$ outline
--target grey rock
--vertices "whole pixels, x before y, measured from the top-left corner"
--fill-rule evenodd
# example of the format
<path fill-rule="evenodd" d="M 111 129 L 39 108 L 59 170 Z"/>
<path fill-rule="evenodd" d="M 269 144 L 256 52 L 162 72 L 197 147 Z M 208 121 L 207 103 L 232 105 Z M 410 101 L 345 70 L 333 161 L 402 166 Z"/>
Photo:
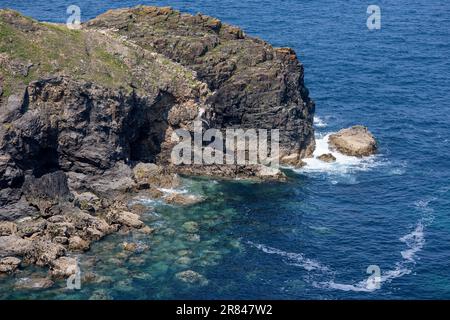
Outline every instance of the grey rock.
<path fill-rule="evenodd" d="M 74 274 L 79 270 L 78 267 L 78 263 L 76 259 L 75 258 L 67 257 L 61 257 L 51 262 L 51 273 L 52 277 L 59 278 L 66 278 Z"/>
<path fill-rule="evenodd" d="M 44 278 L 32 277 L 30 278 L 22 278 L 16 281 L 15 286 L 16 289 L 36 290 L 40 290 L 47 289 L 53 286 L 54 282 L 48 278 Z"/>
<path fill-rule="evenodd" d="M 32 249 L 33 243 L 31 240 L 23 239 L 15 235 L 11 235 L 9 236 L 4 236 L 0 237 L 0 257 L 15 256 L 23 256 L 29 252 Z"/>
<path fill-rule="evenodd" d="M 196 285 L 203 286 L 208 285 L 209 281 L 202 275 L 196 272 L 191 270 L 187 270 L 187 271 L 180 272 L 176 274 L 176 278 L 181 281 L 192 285 Z"/>
<path fill-rule="evenodd" d="M 0 236 L 9 236 L 15 234 L 17 231 L 17 226 L 15 223 L 11 222 L 4 221 L 0 221 Z"/>
<path fill-rule="evenodd" d="M 40 240 L 33 241 L 30 249 L 26 253 L 24 259 L 27 263 L 33 263 L 39 266 L 48 266 L 52 264 L 56 259 L 62 256 L 66 253 L 65 247 L 60 244 L 53 243 L 47 240 L 39 239 Z"/>
<path fill-rule="evenodd" d="M 6 257 L 1 259 L 0 260 L 0 273 L 10 273 L 16 270 L 20 264 L 21 262 L 21 260 L 15 257 Z"/>

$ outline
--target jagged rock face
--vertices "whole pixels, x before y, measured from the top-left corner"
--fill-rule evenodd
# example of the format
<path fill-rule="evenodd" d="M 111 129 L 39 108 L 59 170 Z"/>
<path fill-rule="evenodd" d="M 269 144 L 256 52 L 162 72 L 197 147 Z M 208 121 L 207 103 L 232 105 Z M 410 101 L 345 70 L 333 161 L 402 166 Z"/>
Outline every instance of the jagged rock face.
<path fill-rule="evenodd" d="M 112 167 L 119 160 L 130 160 L 153 161 L 160 152 L 169 126 L 167 115 L 175 103 L 175 98 L 167 92 L 158 92 L 151 96 L 142 97 L 96 86 L 90 83 L 63 78 L 51 78 L 31 83 L 27 88 L 17 110 L 10 111 L 5 118 L 13 121 L 8 123 L 7 129 L 2 130 L 0 137 L 0 149 L 3 154 L 1 163 L 5 174 L 8 169 L 8 163 L 14 163 L 17 171 L 32 171 L 34 175 L 39 176 L 47 172 L 57 170 L 80 172 L 94 175 Z M 13 185 L 17 175 L 3 174 L 0 181 L 4 185 Z"/>
<path fill-rule="evenodd" d="M 90 21 L 77 33 L 66 31 L 59 26 L 41 24 L 10 11 L 2 11 L 0 27 L 22 42 L 30 41 L 34 33 L 38 40 L 35 45 L 40 50 L 53 50 L 70 61 L 70 65 L 62 67 L 63 61 L 49 60 L 32 52 L 28 61 L 14 55 L 15 48 L 5 44 L 10 50 L 1 55 L 0 69 L 7 74 L 1 82 L 15 93 L 2 97 L 0 115 L 2 123 L 0 170 L 4 174 L 0 184 L 4 188 L 22 184 L 22 171 L 32 170 L 36 176 L 59 169 L 66 171 L 98 174 L 112 167 L 117 160 L 155 161 L 168 162 L 168 137 L 172 130 L 179 127 L 188 127 L 203 108 L 212 128 L 235 128 L 280 129 L 281 155 L 298 154 L 299 158 L 312 154 L 314 146 L 313 119 L 314 106 L 303 83 L 303 68 L 292 49 L 274 48 L 264 41 L 244 35 L 242 30 L 222 23 L 218 20 L 207 16 L 183 14 L 168 8 L 137 7 L 110 11 Z M 10 69 L 15 65 L 25 66 L 29 75 L 39 79 L 29 85 L 23 80 L 24 74 Z M 72 58 L 73 50 L 65 51 L 57 41 L 67 38 L 68 49 L 84 45 L 85 49 Z M 49 73 L 66 75 L 62 77 L 38 78 Z"/>
<path fill-rule="evenodd" d="M 95 188 L 104 195 L 109 192 L 108 187 L 120 189 L 120 183 L 133 184 L 131 170 L 124 164 L 133 161 L 154 162 L 158 155 L 171 152 L 167 139 L 174 129 L 192 121 L 196 116 L 198 111 L 195 105 L 179 103 L 175 97 L 167 91 L 157 90 L 144 96 L 103 87 L 81 80 L 76 80 L 66 77 L 57 77 L 31 82 L 20 95 L 11 95 L 9 101 L 15 101 L 2 110 L 0 121 L 0 213 L 3 217 L 11 220 L 36 214 L 35 206 L 45 216 L 55 215 L 55 205 L 70 198 L 60 193 L 68 193 L 67 178 L 79 174 L 83 175 L 81 180 L 89 187 Z M 108 178 L 107 183 L 100 181 L 101 176 Z M 181 119 L 179 113 L 185 115 Z"/>
<path fill-rule="evenodd" d="M 81 30 L 69 30 L 65 26 L 38 22 L 9 10 L 0 10 L 0 220 L 0 256 L 6 272 L 13 272 L 19 265 L 14 257 L 20 257 L 21 261 L 63 270 L 70 261 L 63 257 L 67 252 L 87 250 L 91 242 L 122 228 L 146 229 L 138 214 L 125 206 L 127 195 L 148 189 L 148 194 L 162 193 L 156 188 L 178 185 L 177 173 L 283 180 L 284 174 L 261 165 L 249 166 L 170 166 L 171 134 L 178 128 L 192 130 L 194 120 L 207 120 L 211 128 L 280 129 L 281 154 L 299 164 L 301 158 L 312 153 L 314 146 L 313 118 L 314 106 L 303 83 L 303 68 L 292 49 L 276 49 L 261 40 L 245 36 L 242 30 L 222 23 L 211 17 L 183 14 L 168 8 L 138 7 L 130 9 L 110 11 L 84 24 Z M 202 200 L 188 197 L 165 197 L 168 202 L 189 205 Z"/>
<path fill-rule="evenodd" d="M 223 128 L 237 127 L 241 128 L 280 129 L 281 152 L 285 155 L 299 153 L 301 157 L 310 156 L 314 148 L 313 116 L 314 112 L 314 105 L 304 84 L 303 77 L 303 67 L 298 60 L 294 51 L 287 48 L 274 48 L 264 41 L 244 35 L 242 30 L 222 23 L 218 20 L 209 16 L 183 14 L 170 8 L 136 7 L 138 8 L 109 11 L 86 23 L 86 28 L 107 30 L 120 35 L 142 47 L 159 53 L 195 71 L 199 80 L 206 82 L 213 94 L 206 100 L 212 109 L 212 126 Z"/>
<path fill-rule="evenodd" d="M 81 31 L 71 31 L 62 26 L 40 23 L 7 10 L 0 11 L 0 30 L 8 36 L 1 39 L 1 45 L 5 50 L 0 56 L 1 85 L 2 89 L 0 113 L 0 208 L 5 207 L 20 200 L 23 194 L 21 190 L 26 176 L 39 177 L 52 172 L 61 171 L 73 177 L 80 173 L 84 179 L 107 174 L 119 163 L 134 161 L 168 163 L 171 148 L 170 135 L 176 128 L 189 128 L 203 109 L 211 127 L 232 128 L 280 129 L 281 156 L 293 155 L 298 160 L 313 152 L 314 142 L 312 124 L 314 106 L 303 83 L 303 68 L 292 49 L 274 48 L 264 41 L 244 35 L 243 31 L 208 16 L 183 14 L 168 8 L 137 7 L 110 11 L 86 23 Z M 12 217 L 17 217 L 16 211 L 8 209 Z M 205 174 L 214 174 L 217 170 L 205 170 Z M 120 174 L 128 171 L 119 166 Z M 24 206 L 21 211 L 33 210 Z"/>

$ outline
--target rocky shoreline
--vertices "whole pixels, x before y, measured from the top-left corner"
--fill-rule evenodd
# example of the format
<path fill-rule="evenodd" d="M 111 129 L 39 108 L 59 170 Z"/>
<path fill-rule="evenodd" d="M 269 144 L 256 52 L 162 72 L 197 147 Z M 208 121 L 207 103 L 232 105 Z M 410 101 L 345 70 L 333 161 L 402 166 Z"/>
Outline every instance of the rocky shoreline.
<path fill-rule="evenodd" d="M 203 165 L 175 166 L 170 162 L 171 134 L 178 129 L 192 131 L 194 121 L 203 121 L 218 129 L 232 128 L 280 129 L 280 163 L 296 167 L 304 165 L 302 159 L 311 156 L 315 147 L 313 121 L 315 107 L 303 82 L 303 67 L 291 48 L 275 48 L 259 39 L 248 36 L 240 29 L 208 16 L 184 14 L 169 8 L 139 6 L 131 9 L 111 10 L 83 24 L 81 30 L 71 30 L 63 25 L 38 22 L 11 10 L 0 10 L 0 273 L 10 274 L 27 265 L 48 267 L 52 278 L 67 278 L 77 271 L 77 261 L 69 253 L 88 251 L 91 244 L 112 233 L 133 230 L 149 235 L 153 232 L 139 217 L 146 209 L 130 201 L 138 196 L 155 199 L 182 206 L 194 205 L 204 199 L 189 194 L 175 193 L 166 194 L 163 190 L 181 187 L 180 175 L 252 179 L 260 181 L 286 181 L 286 176 L 277 168 L 269 168 L 262 165 Z M 376 143 L 368 131 L 359 127 L 349 132 L 341 132 L 329 140 L 338 151 L 363 157 L 376 151 Z M 178 276 L 190 283 L 206 283 L 199 275 L 187 271 Z M 39 287 L 48 287 L 51 280 L 39 279 Z M 126 243 L 123 249 L 131 251 L 136 249 L 134 243 Z M 324 155 L 323 161 L 333 161 L 332 155 Z"/>

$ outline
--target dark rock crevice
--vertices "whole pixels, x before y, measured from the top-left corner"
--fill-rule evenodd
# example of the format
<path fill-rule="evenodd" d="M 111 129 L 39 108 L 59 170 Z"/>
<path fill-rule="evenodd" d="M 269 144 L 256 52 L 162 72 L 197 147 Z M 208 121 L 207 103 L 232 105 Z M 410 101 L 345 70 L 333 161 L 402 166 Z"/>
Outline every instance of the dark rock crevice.
<path fill-rule="evenodd" d="M 155 162 L 159 153 L 161 152 L 162 145 L 166 138 L 165 135 L 166 131 L 169 126 L 168 120 L 169 112 L 176 104 L 176 99 L 171 93 L 162 91 L 156 97 L 149 106 L 146 100 L 141 101 L 137 99 L 134 103 L 134 108 L 128 115 L 125 121 L 125 129 L 124 136 L 129 136 L 127 141 L 129 152 L 125 158 L 135 162 Z"/>

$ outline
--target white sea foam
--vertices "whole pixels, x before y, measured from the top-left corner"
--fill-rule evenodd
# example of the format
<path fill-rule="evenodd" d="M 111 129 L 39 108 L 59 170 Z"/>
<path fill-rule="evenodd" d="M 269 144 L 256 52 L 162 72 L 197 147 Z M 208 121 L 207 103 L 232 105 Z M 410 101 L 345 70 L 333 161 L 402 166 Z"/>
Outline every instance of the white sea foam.
<path fill-rule="evenodd" d="M 284 251 L 260 244 L 256 244 L 252 242 L 247 243 L 268 254 L 275 254 L 285 258 L 285 263 L 289 265 L 299 266 L 307 271 L 319 271 L 319 276 L 331 277 L 331 280 L 321 281 L 316 281 L 313 276 L 311 284 L 316 288 L 358 292 L 372 292 L 381 288 L 383 283 L 388 283 L 395 279 L 411 273 L 411 266 L 415 264 L 417 253 L 422 250 L 425 243 L 425 237 L 424 226 L 421 219 L 413 231 L 403 236 L 399 240 L 404 243 L 408 248 L 400 252 L 403 259 L 396 263 L 393 269 L 382 272 L 378 279 L 378 285 L 374 285 L 374 280 L 370 274 L 368 278 L 353 284 L 340 283 L 335 281 L 336 272 L 316 261 L 305 257 L 302 253 L 293 253 Z"/>
<path fill-rule="evenodd" d="M 396 263 L 394 269 L 385 271 L 381 274 L 378 287 L 370 287 L 369 282 L 366 280 L 353 285 L 354 284 L 347 284 L 337 283 L 333 280 L 321 283 L 315 283 L 314 286 L 322 288 L 329 288 L 339 290 L 360 292 L 365 291 L 370 292 L 380 288 L 383 283 L 388 283 L 395 279 L 411 273 L 412 272 L 411 267 L 416 263 L 417 255 L 423 248 L 425 244 L 425 224 L 423 219 L 420 219 L 413 231 L 401 237 L 399 240 L 407 245 L 407 249 L 400 252 L 403 259 Z M 423 208 L 428 208 L 429 201 L 420 201 L 416 204 Z"/>
<path fill-rule="evenodd" d="M 316 147 L 312 157 L 304 159 L 303 160 L 307 165 L 300 169 L 295 170 L 299 172 L 323 172 L 341 174 L 351 173 L 355 171 L 365 171 L 379 164 L 376 156 L 372 156 L 361 158 L 345 155 L 330 149 L 328 139 L 331 133 L 323 135 L 318 134 L 316 137 Z M 327 154 L 330 153 L 336 158 L 336 162 L 328 163 L 322 161 L 316 158 L 323 154 Z"/>
<path fill-rule="evenodd" d="M 380 282 L 382 283 L 386 282 L 390 282 L 394 279 L 398 278 L 411 273 L 413 271 L 405 265 L 404 261 L 400 261 L 395 264 L 395 268 L 382 273 L 381 280 Z"/>
<path fill-rule="evenodd" d="M 301 267 L 308 271 L 318 270 L 323 272 L 327 272 L 329 271 L 328 267 L 322 265 L 318 262 L 314 260 L 307 258 L 301 253 L 293 253 L 284 251 L 271 247 L 261 244 L 257 244 L 250 241 L 248 243 L 254 247 L 268 254 L 275 254 L 281 256 L 287 260 L 287 264 Z"/>
<path fill-rule="evenodd" d="M 400 252 L 403 258 L 409 261 L 414 262 L 415 257 L 418 252 L 421 251 L 425 243 L 424 232 L 424 228 L 423 223 L 419 222 L 416 227 L 414 231 L 400 238 L 400 241 L 404 242 L 409 248 Z"/>
<path fill-rule="evenodd" d="M 336 283 L 334 279 L 323 282 L 316 282 L 312 285 L 318 288 L 326 288 L 343 291 L 366 292 L 371 292 L 381 288 L 383 283 L 388 283 L 395 279 L 411 273 L 412 272 L 411 267 L 416 261 L 416 256 L 419 251 L 421 251 L 425 243 L 425 239 L 424 226 L 420 220 L 413 231 L 405 235 L 398 240 L 405 243 L 408 248 L 400 252 L 403 259 L 396 263 L 394 269 L 382 272 L 379 278 L 379 286 L 373 286 L 369 279 L 361 281 L 355 284 Z"/>
<path fill-rule="evenodd" d="M 328 126 L 328 124 L 321 118 L 317 116 L 314 116 L 314 126 L 318 128 L 323 128 Z"/>
<path fill-rule="evenodd" d="M 413 267 L 417 261 L 417 255 L 422 250 L 426 243 L 425 238 L 426 233 L 425 228 L 434 221 L 434 209 L 429 205 L 434 201 L 438 199 L 440 195 L 445 194 L 450 188 L 446 187 L 438 191 L 438 196 L 427 197 L 414 202 L 416 209 L 420 211 L 421 217 L 416 224 L 413 230 L 409 233 L 399 238 L 399 241 L 403 242 L 407 248 L 401 251 L 402 260 L 396 262 L 393 269 L 382 272 L 379 279 L 379 286 L 373 286 L 369 279 L 358 282 L 355 284 L 347 284 L 335 282 L 334 278 L 328 281 L 320 282 L 316 281 L 312 283 L 314 287 L 346 291 L 363 292 L 370 292 L 381 288 L 383 283 L 388 283 L 395 279 L 402 277 L 411 273 Z"/>
<path fill-rule="evenodd" d="M 308 271 L 316 271 L 307 280 L 315 287 L 325 289 L 360 292 L 371 292 L 380 289 L 384 283 L 389 283 L 395 279 L 411 274 L 413 268 L 417 261 L 418 253 L 424 248 L 426 241 L 426 227 L 432 223 L 434 219 L 434 209 L 429 205 L 434 201 L 438 199 L 450 190 L 450 186 L 439 189 L 436 196 L 428 197 L 414 202 L 415 208 L 419 211 L 421 215 L 411 232 L 410 232 L 398 239 L 407 246 L 405 249 L 400 251 L 401 259 L 395 263 L 392 269 L 383 271 L 377 280 L 379 285 L 374 286 L 373 275 L 369 275 L 367 278 L 355 283 L 341 283 L 336 281 L 337 272 L 315 260 L 308 259 L 301 253 L 291 253 L 259 244 L 248 243 L 268 254 L 277 254 L 284 258 L 284 262 L 289 265 L 299 266 Z M 374 165 L 375 157 L 371 157 L 364 159 L 360 159 L 352 157 L 348 157 L 335 152 L 331 152 L 337 159 L 336 164 L 327 164 L 315 159 L 306 159 L 308 166 L 301 171 L 311 171 L 348 172 L 352 167 L 356 166 L 360 169 L 366 169 Z M 323 137 L 316 139 L 317 147 L 314 156 L 330 152 L 328 146 L 328 135 L 324 135 Z M 400 167 L 405 168 L 407 163 L 402 163 Z M 403 172 L 396 172 L 393 174 L 402 174 Z"/>
<path fill-rule="evenodd" d="M 187 190 L 183 189 L 166 188 L 158 188 L 158 190 L 164 193 L 169 194 L 184 194 L 188 192 Z"/>
<path fill-rule="evenodd" d="M 407 161 L 400 161 L 394 164 L 388 162 L 390 168 L 389 173 L 391 175 L 402 175 L 406 173 L 406 170 L 408 165 Z"/>
<path fill-rule="evenodd" d="M 395 168 L 393 169 L 389 172 L 393 175 L 402 175 L 406 172 L 405 169 L 399 168 Z"/>
<path fill-rule="evenodd" d="M 313 286 L 317 288 L 325 288 L 339 290 L 343 291 L 364 292 L 370 292 L 375 290 L 375 288 L 371 287 L 365 282 L 363 281 L 355 285 L 349 284 L 336 283 L 333 279 L 332 281 L 321 283 L 313 283 Z"/>
<path fill-rule="evenodd" d="M 318 283 L 316 282 L 313 283 L 313 287 L 331 289 L 344 291 L 363 292 L 372 292 L 381 288 L 382 284 L 390 282 L 394 279 L 401 277 L 412 272 L 401 261 L 395 264 L 395 269 L 386 271 L 381 274 L 378 280 L 378 285 L 375 285 L 374 279 L 370 276 L 366 279 L 356 283 L 357 284 L 350 284 L 338 283 L 333 280 Z"/>
<path fill-rule="evenodd" d="M 143 197 L 137 197 L 139 198 L 135 198 L 131 203 L 132 204 L 139 203 L 144 205 L 151 206 L 162 202 L 161 201 L 160 199 L 155 199 Z"/>

